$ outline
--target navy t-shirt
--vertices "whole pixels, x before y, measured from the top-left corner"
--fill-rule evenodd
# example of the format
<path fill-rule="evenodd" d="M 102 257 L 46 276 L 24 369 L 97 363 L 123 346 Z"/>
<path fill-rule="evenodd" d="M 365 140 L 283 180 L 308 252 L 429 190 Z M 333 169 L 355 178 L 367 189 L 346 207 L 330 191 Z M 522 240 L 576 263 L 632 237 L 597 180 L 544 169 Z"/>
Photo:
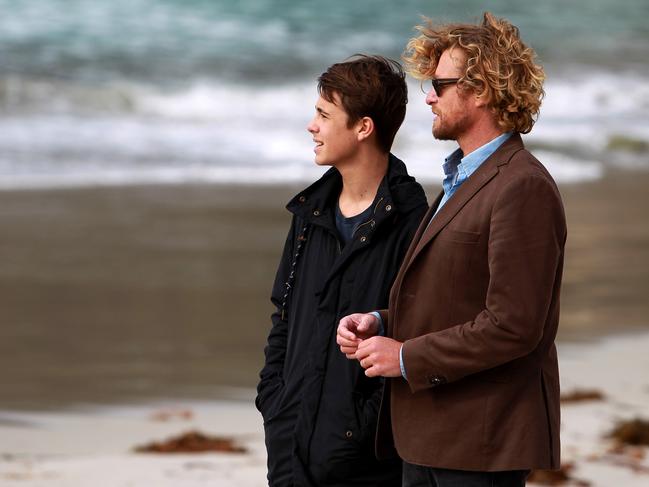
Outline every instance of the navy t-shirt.
<path fill-rule="evenodd" d="M 343 244 L 347 244 L 352 238 L 354 233 L 358 227 L 360 225 L 370 219 L 372 207 L 371 205 L 360 214 L 347 218 L 342 213 L 337 203 L 336 206 L 336 226 Z"/>

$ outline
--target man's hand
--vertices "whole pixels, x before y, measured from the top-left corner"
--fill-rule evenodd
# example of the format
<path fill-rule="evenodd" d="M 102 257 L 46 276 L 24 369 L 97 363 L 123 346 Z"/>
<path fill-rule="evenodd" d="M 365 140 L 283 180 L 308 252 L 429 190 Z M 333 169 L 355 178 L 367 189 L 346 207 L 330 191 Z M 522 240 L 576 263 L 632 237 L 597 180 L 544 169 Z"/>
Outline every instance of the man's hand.
<path fill-rule="evenodd" d="M 386 377 L 401 377 L 400 361 L 399 356 L 402 343 L 390 338 L 380 336 L 376 336 L 362 341 L 358 345 L 355 357 L 359 360 L 360 364 L 365 370 L 365 375 L 369 377 L 375 377 L 379 376 Z"/>
<path fill-rule="evenodd" d="M 348 359 L 355 359 L 358 346 L 361 341 L 374 336 L 379 332 L 379 320 L 374 314 L 368 314 L 356 313 L 343 317 L 340 321 L 337 330 L 337 344 L 340 346 L 341 352 L 345 354 Z"/>

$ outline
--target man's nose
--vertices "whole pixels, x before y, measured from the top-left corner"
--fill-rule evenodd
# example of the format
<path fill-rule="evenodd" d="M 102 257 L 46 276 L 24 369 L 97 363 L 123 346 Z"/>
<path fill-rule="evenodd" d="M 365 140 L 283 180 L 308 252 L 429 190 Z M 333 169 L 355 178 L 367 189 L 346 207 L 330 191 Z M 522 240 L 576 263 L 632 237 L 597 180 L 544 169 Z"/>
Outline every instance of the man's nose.
<path fill-rule="evenodd" d="M 426 98 L 426 104 L 431 105 L 438 102 L 438 97 L 436 92 L 434 88 L 432 87 L 428 90 Z"/>
<path fill-rule="evenodd" d="M 308 123 L 308 124 L 306 128 L 308 132 L 313 133 L 317 132 L 317 127 L 313 119 Z"/>

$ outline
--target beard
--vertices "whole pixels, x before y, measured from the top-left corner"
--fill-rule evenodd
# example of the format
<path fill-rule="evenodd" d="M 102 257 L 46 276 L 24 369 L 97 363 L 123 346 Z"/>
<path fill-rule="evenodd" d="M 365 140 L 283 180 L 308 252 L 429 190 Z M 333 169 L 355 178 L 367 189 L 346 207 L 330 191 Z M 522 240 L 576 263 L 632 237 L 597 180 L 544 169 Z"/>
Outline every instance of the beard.
<path fill-rule="evenodd" d="M 470 104 L 471 98 L 468 93 L 458 89 L 457 98 L 448 103 L 438 105 L 437 108 L 438 113 L 433 123 L 432 130 L 433 136 L 439 140 L 451 140 L 455 141 L 470 129 L 473 123 Z"/>
<path fill-rule="evenodd" d="M 438 140 L 457 140 L 460 135 L 464 132 L 469 124 L 467 115 L 455 113 L 446 117 L 438 115 L 433 123 L 432 130 L 433 136 Z"/>

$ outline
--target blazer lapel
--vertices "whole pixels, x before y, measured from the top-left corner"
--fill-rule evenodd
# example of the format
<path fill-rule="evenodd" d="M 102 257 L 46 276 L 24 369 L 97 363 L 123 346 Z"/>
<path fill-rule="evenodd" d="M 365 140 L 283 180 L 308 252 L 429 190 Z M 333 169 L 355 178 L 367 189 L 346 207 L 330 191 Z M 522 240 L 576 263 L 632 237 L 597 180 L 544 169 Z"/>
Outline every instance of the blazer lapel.
<path fill-rule="evenodd" d="M 402 263 L 390 291 L 390 303 L 392 302 L 393 294 L 397 292 L 398 289 L 400 289 L 401 281 L 412 256 L 416 249 L 418 243 L 427 229 L 429 223 L 443 196 L 443 191 L 441 191 L 436 198 L 422 219 L 420 224 L 412 239 L 408 249 L 402 261 Z M 391 325 L 388 321 L 388 336 L 392 336 L 390 334 Z"/>
<path fill-rule="evenodd" d="M 408 259 L 403 267 L 405 272 L 421 252 L 454 217 L 466 204 L 472 198 L 498 173 L 500 165 L 507 164 L 515 152 L 524 148 L 519 134 L 515 133 L 493 154 L 465 181 L 432 219 L 425 230 L 420 234 L 421 226 L 418 230 L 419 237 L 413 251 L 408 253 Z M 432 208 L 427 215 L 431 212 Z"/>
<path fill-rule="evenodd" d="M 436 198 L 422 219 L 420 224 L 404 257 L 403 262 L 405 263 L 409 262 L 419 243 L 427 229 L 431 220 L 443 197 L 444 193 L 445 192 L 441 191 Z"/>

